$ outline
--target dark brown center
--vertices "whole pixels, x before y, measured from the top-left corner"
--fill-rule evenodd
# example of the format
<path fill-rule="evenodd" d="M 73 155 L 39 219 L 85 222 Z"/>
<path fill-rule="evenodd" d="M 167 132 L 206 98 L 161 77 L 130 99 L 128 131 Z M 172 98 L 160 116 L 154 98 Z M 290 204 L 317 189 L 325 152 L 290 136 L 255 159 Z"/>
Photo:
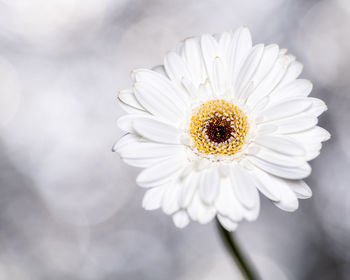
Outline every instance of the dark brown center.
<path fill-rule="evenodd" d="M 226 121 L 228 120 L 221 118 L 223 117 L 216 117 L 216 116 L 211 119 L 210 120 L 206 127 L 206 133 L 210 140 L 217 143 L 221 143 L 226 141 L 231 137 L 234 130 L 231 125 L 230 121 Z"/>

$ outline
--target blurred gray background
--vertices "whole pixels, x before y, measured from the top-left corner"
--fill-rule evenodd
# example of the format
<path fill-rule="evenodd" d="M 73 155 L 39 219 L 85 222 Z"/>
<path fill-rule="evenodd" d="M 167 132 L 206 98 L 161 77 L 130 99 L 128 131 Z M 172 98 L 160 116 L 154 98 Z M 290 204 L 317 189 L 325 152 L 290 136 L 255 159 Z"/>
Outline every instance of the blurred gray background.
<path fill-rule="evenodd" d="M 162 56 L 179 41 L 188 36 L 219 32 L 243 25 L 249 25 L 255 43 L 277 43 L 282 47 L 287 47 L 305 65 L 302 77 L 312 80 L 314 84 L 312 95 L 327 102 L 329 109 L 320 119 L 320 124 L 331 132 L 333 138 L 325 144 L 321 156 L 312 162 L 313 173 L 307 180 L 314 192 L 313 198 L 300 203 L 300 209 L 294 213 L 285 213 L 263 198 L 260 217 L 257 222 L 241 224 L 236 234 L 265 279 L 349 279 L 350 267 L 350 126 L 350 0 L 269 0 L 253 1 L 183 0 L 177 1 L 143 0 L 0 0 L 0 279 L 31 280 L 61 279 L 74 280 L 116 279 L 183 280 L 195 279 L 212 280 L 240 279 L 238 274 L 218 235 L 214 223 L 204 226 L 192 223 L 184 230 L 175 229 L 170 218 L 159 211 L 147 212 L 140 207 L 144 191 L 136 186 L 134 179 L 139 170 L 126 166 L 110 148 L 121 135 L 116 125 L 117 118 L 123 113 L 116 103 L 116 92 L 131 85 L 129 75 L 132 68 L 149 67 L 162 63 Z"/>

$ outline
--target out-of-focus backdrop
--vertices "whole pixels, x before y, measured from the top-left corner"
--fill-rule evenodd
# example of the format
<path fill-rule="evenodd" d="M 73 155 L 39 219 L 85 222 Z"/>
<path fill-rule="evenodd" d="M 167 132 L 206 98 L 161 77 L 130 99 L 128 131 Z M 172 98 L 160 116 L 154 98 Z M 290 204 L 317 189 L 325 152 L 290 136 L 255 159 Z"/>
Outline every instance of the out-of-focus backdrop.
<path fill-rule="evenodd" d="M 123 113 L 116 103 L 116 92 L 131 85 L 129 74 L 132 69 L 161 64 L 164 53 L 173 48 L 177 42 L 188 36 L 219 32 L 243 25 L 250 26 L 254 42 L 275 43 L 287 48 L 305 65 L 302 77 L 312 80 L 314 84 L 313 96 L 325 100 L 330 109 L 320 118 L 320 124 L 331 132 L 333 138 L 324 145 L 321 156 L 311 162 L 314 171 L 307 180 L 314 192 L 314 198 L 301 202 L 300 209 L 293 213 L 285 213 L 263 198 L 260 218 L 254 223 L 241 223 L 237 233 L 242 245 L 249 253 L 265 279 L 349 279 L 350 269 L 350 75 L 350 1 L 346 0 L 247 0 L 243 1 L 195 0 L 0 0 L 0 280 L 58 280 L 103 279 L 185 280 L 194 279 L 213 280 L 240 279 L 218 235 L 214 222 L 204 227 L 192 222 L 185 230 L 175 229 L 170 218 L 159 211 L 147 212 L 140 207 L 144 191 L 136 186 L 135 177 L 138 171 L 122 163 L 117 154 L 111 153 L 111 147 L 121 134 L 116 125 L 117 118 Z"/>

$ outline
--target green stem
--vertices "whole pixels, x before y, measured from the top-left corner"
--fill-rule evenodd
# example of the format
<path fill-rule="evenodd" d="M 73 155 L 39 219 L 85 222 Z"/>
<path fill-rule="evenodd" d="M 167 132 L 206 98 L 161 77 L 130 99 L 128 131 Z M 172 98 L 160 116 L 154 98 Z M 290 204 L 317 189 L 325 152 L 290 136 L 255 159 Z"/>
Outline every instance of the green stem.
<path fill-rule="evenodd" d="M 241 251 L 234 239 L 232 234 L 222 227 L 219 221 L 217 219 L 217 226 L 219 230 L 221 236 L 227 248 L 230 252 L 236 263 L 237 263 L 244 278 L 248 280 L 258 280 L 259 278 L 255 271 L 250 263 Z"/>

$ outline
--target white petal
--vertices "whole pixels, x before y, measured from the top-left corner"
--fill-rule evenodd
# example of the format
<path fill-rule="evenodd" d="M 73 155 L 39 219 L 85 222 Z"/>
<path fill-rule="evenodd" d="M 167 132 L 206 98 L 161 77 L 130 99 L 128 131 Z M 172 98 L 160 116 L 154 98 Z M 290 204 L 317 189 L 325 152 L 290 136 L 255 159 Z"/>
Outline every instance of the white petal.
<path fill-rule="evenodd" d="M 217 215 L 218 219 L 220 223 L 226 230 L 231 232 L 232 231 L 236 230 L 237 226 L 238 226 L 237 223 L 234 222 L 227 217 L 221 215 Z"/>
<path fill-rule="evenodd" d="M 220 57 L 225 61 L 226 69 L 226 84 L 229 88 L 233 88 L 234 81 L 235 81 L 243 63 L 247 55 L 252 47 L 252 43 L 250 34 L 248 29 L 244 27 L 239 27 L 241 28 L 236 29 L 234 33 L 227 31 L 222 34 L 219 40 L 219 47 Z"/>
<path fill-rule="evenodd" d="M 256 154 L 260 151 L 261 148 L 262 147 L 254 144 L 250 144 L 244 151 L 245 154 L 255 155 Z"/>
<path fill-rule="evenodd" d="M 281 88 L 286 85 L 298 78 L 298 77 L 301 73 L 303 69 L 303 65 L 299 62 L 297 61 L 293 61 L 288 68 L 285 75 L 282 79 L 278 86 L 275 88 L 277 89 Z"/>
<path fill-rule="evenodd" d="M 279 50 L 279 55 L 285 55 L 287 53 L 288 49 L 287 48 L 283 48 Z"/>
<path fill-rule="evenodd" d="M 171 80 L 180 84 L 181 84 L 184 78 L 192 82 L 194 80 L 193 79 L 188 69 L 183 60 L 177 53 L 173 52 L 170 52 L 165 56 L 164 61 L 164 65 L 167 73 Z"/>
<path fill-rule="evenodd" d="M 312 90 L 313 86 L 311 82 L 309 80 L 301 79 L 297 79 L 273 92 L 272 95 L 275 98 L 286 98 L 295 96 L 304 97 L 308 96 Z"/>
<path fill-rule="evenodd" d="M 249 160 L 255 165 L 259 168 L 273 175 L 287 179 L 295 180 L 299 179 L 303 179 L 310 175 L 311 171 L 311 168 L 309 164 L 305 163 L 301 164 L 300 166 L 294 167 L 290 167 L 282 166 L 270 163 L 261 159 L 257 158 L 254 156 L 249 156 Z"/>
<path fill-rule="evenodd" d="M 225 59 L 226 62 L 230 57 L 231 47 L 232 47 L 233 33 L 230 31 L 224 31 L 221 35 L 218 41 L 219 41 L 219 51 L 220 55 Z"/>
<path fill-rule="evenodd" d="M 255 143 L 281 153 L 289 155 L 297 155 L 301 156 L 305 153 L 303 149 L 294 139 L 284 136 L 263 135 L 259 136 L 255 139 Z"/>
<path fill-rule="evenodd" d="M 264 46 L 263 44 L 259 44 L 254 46 L 246 59 L 238 76 L 236 85 L 236 97 L 238 98 L 242 95 L 242 91 L 247 87 L 249 82 L 250 82 L 252 77 L 256 71 L 258 67 L 264 52 Z"/>
<path fill-rule="evenodd" d="M 265 47 L 264 52 L 259 65 L 256 71 L 252 80 L 254 81 L 255 86 L 257 86 L 265 77 L 271 70 L 276 61 L 278 57 L 279 52 L 279 48 L 277 44 L 272 44 Z"/>
<path fill-rule="evenodd" d="M 186 63 L 187 67 L 193 78 L 193 82 L 196 88 L 198 88 L 199 84 L 203 83 L 206 80 L 207 76 L 205 69 L 204 63 L 201 52 L 200 41 L 198 38 L 189 38 L 184 41 L 184 47 L 182 56 Z"/>
<path fill-rule="evenodd" d="M 249 82 L 239 95 L 239 98 L 241 103 L 245 103 L 247 98 L 247 96 L 248 98 L 253 91 L 254 89 L 255 84 L 254 86 L 254 81 L 249 81 Z M 238 97 L 238 94 L 237 95 Z"/>
<path fill-rule="evenodd" d="M 211 165 L 211 164 L 210 160 L 203 158 L 199 159 L 197 159 L 194 164 L 194 167 L 196 171 L 201 171 L 210 167 Z"/>
<path fill-rule="evenodd" d="M 256 103 L 252 110 L 253 112 L 257 113 L 265 109 L 266 107 L 270 102 L 270 98 L 267 96 L 265 96 Z"/>
<path fill-rule="evenodd" d="M 189 206 L 199 185 L 199 174 L 201 173 L 195 172 L 190 173 L 187 178 L 185 178 L 180 194 L 179 199 L 179 203 L 181 207 L 185 208 Z"/>
<path fill-rule="evenodd" d="M 134 93 L 133 89 L 128 89 L 124 90 L 121 90 L 118 94 L 118 99 L 128 105 L 137 109 L 145 111 L 143 110 L 145 110 L 142 106 L 137 100 L 134 94 Z"/>
<path fill-rule="evenodd" d="M 302 180 L 293 181 L 289 180 L 285 180 L 288 185 L 294 192 L 299 199 L 306 199 L 311 197 L 312 195 L 312 191 L 308 185 Z"/>
<path fill-rule="evenodd" d="M 322 147 L 321 141 L 324 141 L 321 139 L 317 137 L 324 137 L 324 135 L 323 134 L 319 135 L 318 134 L 313 132 L 314 128 L 304 132 L 295 134 L 289 134 L 288 136 L 293 139 L 302 146 L 305 151 L 305 160 L 309 161 L 317 157 Z M 313 139 L 312 135 L 316 135 Z"/>
<path fill-rule="evenodd" d="M 213 84 L 215 83 L 213 75 L 213 69 L 214 62 L 216 57 L 220 57 L 219 48 L 218 44 L 216 40 L 212 35 L 208 34 L 205 34 L 201 36 L 201 44 L 202 52 L 206 68 L 210 82 Z"/>
<path fill-rule="evenodd" d="M 143 170 L 138 176 L 136 180 L 138 184 L 142 187 L 149 187 L 158 186 L 165 183 L 170 181 L 179 176 L 184 167 L 185 160 L 180 156 L 175 156 L 160 162 L 150 167 Z"/>
<path fill-rule="evenodd" d="M 178 87 L 176 83 L 171 82 L 166 76 L 157 72 L 146 69 L 138 69 L 133 71 L 133 74 L 137 83 L 144 83 L 152 85 L 153 88 L 157 89 L 161 93 L 165 95 L 175 104 L 180 108 L 183 108 L 183 106 L 188 104 L 189 100 L 189 97 L 185 90 L 180 87 Z"/>
<path fill-rule="evenodd" d="M 322 100 L 315 98 L 308 98 L 311 100 L 312 104 L 311 109 L 310 107 L 307 111 L 307 114 L 312 115 L 317 117 L 327 110 L 327 106 L 326 105 Z"/>
<path fill-rule="evenodd" d="M 144 118 L 145 117 L 144 115 L 134 114 L 129 114 L 121 117 L 117 120 L 117 124 L 120 129 L 126 132 L 132 133 L 136 133 L 136 132 L 133 126 L 135 120 L 140 118 Z"/>
<path fill-rule="evenodd" d="M 217 196 L 219 189 L 220 184 L 220 180 L 218 171 L 216 167 L 212 167 L 212 168 L 202 171 L 200 177 L 199 194 L 204 203 L 211 205 L 215 200 Z"/>
<path fill-rule="evenodd" d="M 161 207 L 162 198 L 164 193 L 164 187 L 157 187 L 151 189 L 146 192 L 143 198 L 142 205 L 145 210 L 153 210 L 157 209 Z"/>
<path fill-rule="evenodd" d="M 230 85 L 230 83 L 234 86 L 236 83 L 239 72 L 240 71 L 244 61 L 251 50 L 252 46 L 252 40 L 250 32 L 247 27 L 240 27 L 234 32 L 232 42 L 231 53 L 230 58 L 228 62 L 228 74 L 230 75 L 227 77 L 232 79 L 227 81 Z"/>
<path fill-rule="evenodd" d="M 162 200 L 162 209 L 166 214 L 170 215 L 174 213 L 179 210 L 179 202 L 178 204 L 179 199 L 179 195 L 181 188 L 181 183 L 178 179 L 173 182 L 173 183 L 166 186 Z"/>
<path fill-rule="evenodd" d="M 122 160 L 128 164 L 133 166 L 145 168 L 171 157 L 184 152 L 184 147 L 177 145 L 171 145 L 161 144 L 140 140 L 140 137 L 132 134 L 128 134 L 121 139 L 115 146 L 114 148 L 120 155 Z"/>
<path fill-rule="evenodd" d="M 172 216 L 173 217 L 173 221 L 176 227 L 181 228 L 182 228 L 186 227 L 189 223 L 190 220 L 189 219 L 187 212 L 183 210 L 179 211 Z"/>
<path fill-rule="evenodd" d="M 151 116 L 151 114 L 150 113 L 143 110 L 140 110 L 127 104 L 123 102 L 118 98 L 117 101 L 118 104 L 122 109 L 124 111 L 127 113 L 132 114 L 142 114 L 147 116 Z"/>
<path fill-rule="evenodd" d="M 278 126 L 275 125 L 270 123 L 262 123 L 257 126 L 257 134 L 260 135 L 266 134 L 270 134 L 276 131 L 277 131 L 278 127 Z"/>
<path fill-rule="evenodd" d="M 167 121 L 176 123 L 179 119 L 183 117 L 184 112 L 180 110 L 179 104 L 174 103 L 169 92 L 169 94 L 164 94 L 164 92 L 150 84 L 145 82 L 141 83 L 138 83 L 134 85 L 136 99 L 142 104 L 142 106 L 155 116 L 162 119 Z"/>
<path fill-rule="evenodd" d="M 291 137 L 300 142 L 309 144 L 310 143 L 314 143 L 326 141 L 330 139 L 330 135 L 329 132 L 322 128 L 318 126 L 316 126 L 312 128 L 312 129 L 295 134 L 292 134 Z"/>
<path fill-rule="evenodd" d="M 248 208 L 252 208 L 256 204 L 257 190 L 254 183 L 251 178 L 251 177 L 247 171 L 243 168 L 238 165 L 237 165 L 233 167 L 232 168 L 231 178 L 234 188 L 234 190 L 238 198 L 243 205 Z"/>
<path fill-rule="evenodd" d="M 267 148 L 262 147 L 259 151 L 259 152 L 255 154 L 255 157 L 271 163 L 277 165 L 289 167 L 295 167 L 300 166 L 304 162 L 303 158 L 294 156 L 286 155 L 272 150 Z"/>
<path fill-rule="evenodd" d="M 285 73 L 286 70 L 291 61 L 291 57 L 289 56 L 282 56 L 277 59 L 275 64 L 272 68 L 271 70 L 251 94 L 246 102 L 251 106 L 255 105 L 260 100 L 266 96 L 270 94 L 280 81 Z"/>
<path fill-rule="evenodd" d="M 184 152 L 184 147 L 179 145 L 172 145 L 162 144 L 151 142 L 132 142 L 119 149 L 119 154 L 120 152 L 121 157 L 125 158 L 136 159 L 159 158 L 159 159 L 169 157 L 175 155 L 179 153 Z"/>
<path fill-rule="evenodd" d="M 277 184 L 273 184 L 275 183 L 270 180 L 271 176 L 267 173 L 258 168 L 254 168 L 254 169 L 251 173 L 256 186 L 263 195 L 264 195 L 268 198 L 274 201 L 280 201 L 281 197 L 281 193 L 280 189 Z"/>
<path fill-rule="evenodd" d="M 134 143 L 140 141 L 140 137 L 134 134 L 132 134 L 128 133 L 128 134 L 123 135 L 114 145 L 112 149 L 113 152 L 120 152 L 122 148 L 132 143 Z"/>
<path fill-rule="evenodd" d="M 312 101 L 308 98 L 291 98 L 286 100 L 282 100 L 282 101 L 269 106 L 258 115 L 262 117 L 264 121 L 267 121 L 274 120 L 291 116 L 295 115 L 304 111 L 310 107 L 311 107 L 312 103 Z"/>
<path fill-rule="evenodd" d="M 152 166 L 167 158 L 122 158 L 123 161 L 127 164 L 131 166 L 142 168 L 147 168 Z"/>
<path fill-rule="evenodd" d="M 298 209 L 299 203 L 297 198 L 295 194 L 286 183 L 285 180 L 280 179 L 275 177 L 272 177 L 273 183 L 278 185 L 280 189 L 281 193 L 281 197 L 280 201 L 274 203 L 276 206 L 285 211 L 292 212 Z"/>
<path fill-rule="evenodd" d="M 221 178 L 225 178 L 229 176 L 230 174 L 230 166 L 231 168 L 230 164 L 227 164 L 223 163 L 219 165 L 218 169 L 220 177 Z"/>
<path fill-rule="evenodd" d="M 226 74 L 225 75 L 225 82 L 226 90 L 231 89 L 232 87 L 232 74 L 233 66 L 231 62 L 232 57 L 234 56 L 234 52 L 235 48 L 233 40 L 233 33 L 230 31 L 226 31 L 222 33 L 220 38 L 218 39 L 219 43 L 219 51 L 220 57 L 222 60 Z"/>
<path fill-rule="evenodd" d="M 215 57 L 214 62 L 213 60 L 212 82 L 214 90 L 217 95 L 221 95 L 221 94 L 225 93 L 227 87 L 226 84 L 226 71 L 223 60 L 221 57 Z"/>
<path fill-rule="evenodd" d="M 182 152 L 181 146 L 165 145 L 148 142 L 143 139 L 139 136 L 134 134 L 126 134 L 114 145 L 113 150 L 119 153 L 123 161 L 128 164 L 134 166 L 138 167 L 145 168 L 158 163 L 158 162 Z M 154 154 L 144 150 L 150 147 L 149 145 L 153 145 L 152 150 L 157 149 L 157 150 Z M 157 145 L 160 145 L 160 149 L 156 148 Z M 169 150 L 164 147 L 169 146 Z"/>
<path fill-rule="evenodd" d="M 318 121 L 317 117 L 306 115 L 308 114 L 300 114 L 298 115 L 290 118 L 282 119 L 276 121 L 270 122 L 273 124 L 277 126 L 278 126 L 278 128 L 277 132 L 281 134 L 284 134 L 295 133 L 308 130 L 316 126 L 316 125 Z"/>
<path fill-rule="evenodd" d="M 180 144 L 179 137 L 179 131 L 174 127 L 163 122 L 154 119 L 148 118 L 136 118 L 133 122 L 133 126 L 136 131 L 142 136 L 153 141 L 162 143 L 175 144 Z"/>
<path fill-rule="evenodd" d="M 200 85 L 197 92 L 197 95 L 202 98 L 212 98 L 214 96 L 213 91 L 211 85 L 207 80 L 205 83 Z"/>
<path fill-rule="evenodd" d="M 182 78 L 185 76 L 191 79 L 192 79 L 184 62 L 182 59 L 177 53 L 173 52 L 170 52 L 165 55 L 164 60 L 164 64 L 165 70 L 169 77 L 169 78 L 175 82 L 181 83 Z"/>
<path fill-rule="evenodd" d="M 312 151 L 309 151 L 311 152 L 307 151 L 305 158 L 307 161 L 310 161 L 314 159 L 320 155 L 320 149 Z"/>
<path fill-rule="evenodd" d="M 244 215 L 245 219 L 249 221 L 253 221 L 256 220 L 259 214 L 260 210 L 260 199 L 259 194 L 260 193 L 256 192 L 256 202 L 253 207 L 254 208 L 248 209 L 247 208 L 245 212 L 244 210 Z"/>
<path fill-rule="evenodd" d="M 215 203 L 215 206 L 217 210 L 221 215 L 229 217 L 231 220 L 235 221 L 239 221 L 242 219 L 243 215 L 243 211 L 244 211 L 241 204 L 237 199 L 233 189 L 233 185 L 231 179 L 229 178 L 225 178 L 221 180 L 221 183 L 218 197 Z"/>
<path fill-rule="evenodd" d="M 274 202 L 275 205 L 282 210 L 289 212 L 293 212 L 298 209 L 299 205 L 298 199 L 293 197 L 296 196 L 291 192 L 290 192 L 285 189 L 286 190 L 282 191 L 282 200 L 278 202 Z"/>
<path fill-rule="evenodd" d="M 200 198 L 198 193 L 196 193 L 191 203 L 191 204 L 188 208 L 188 212 L 190 216 L 193 220 L 197 221 L 202 224 L 205 224 L 209 222 L 215 217 L 216 213 L 216 209 L 212 206 L 208 206 L 203 203 Z"/>

